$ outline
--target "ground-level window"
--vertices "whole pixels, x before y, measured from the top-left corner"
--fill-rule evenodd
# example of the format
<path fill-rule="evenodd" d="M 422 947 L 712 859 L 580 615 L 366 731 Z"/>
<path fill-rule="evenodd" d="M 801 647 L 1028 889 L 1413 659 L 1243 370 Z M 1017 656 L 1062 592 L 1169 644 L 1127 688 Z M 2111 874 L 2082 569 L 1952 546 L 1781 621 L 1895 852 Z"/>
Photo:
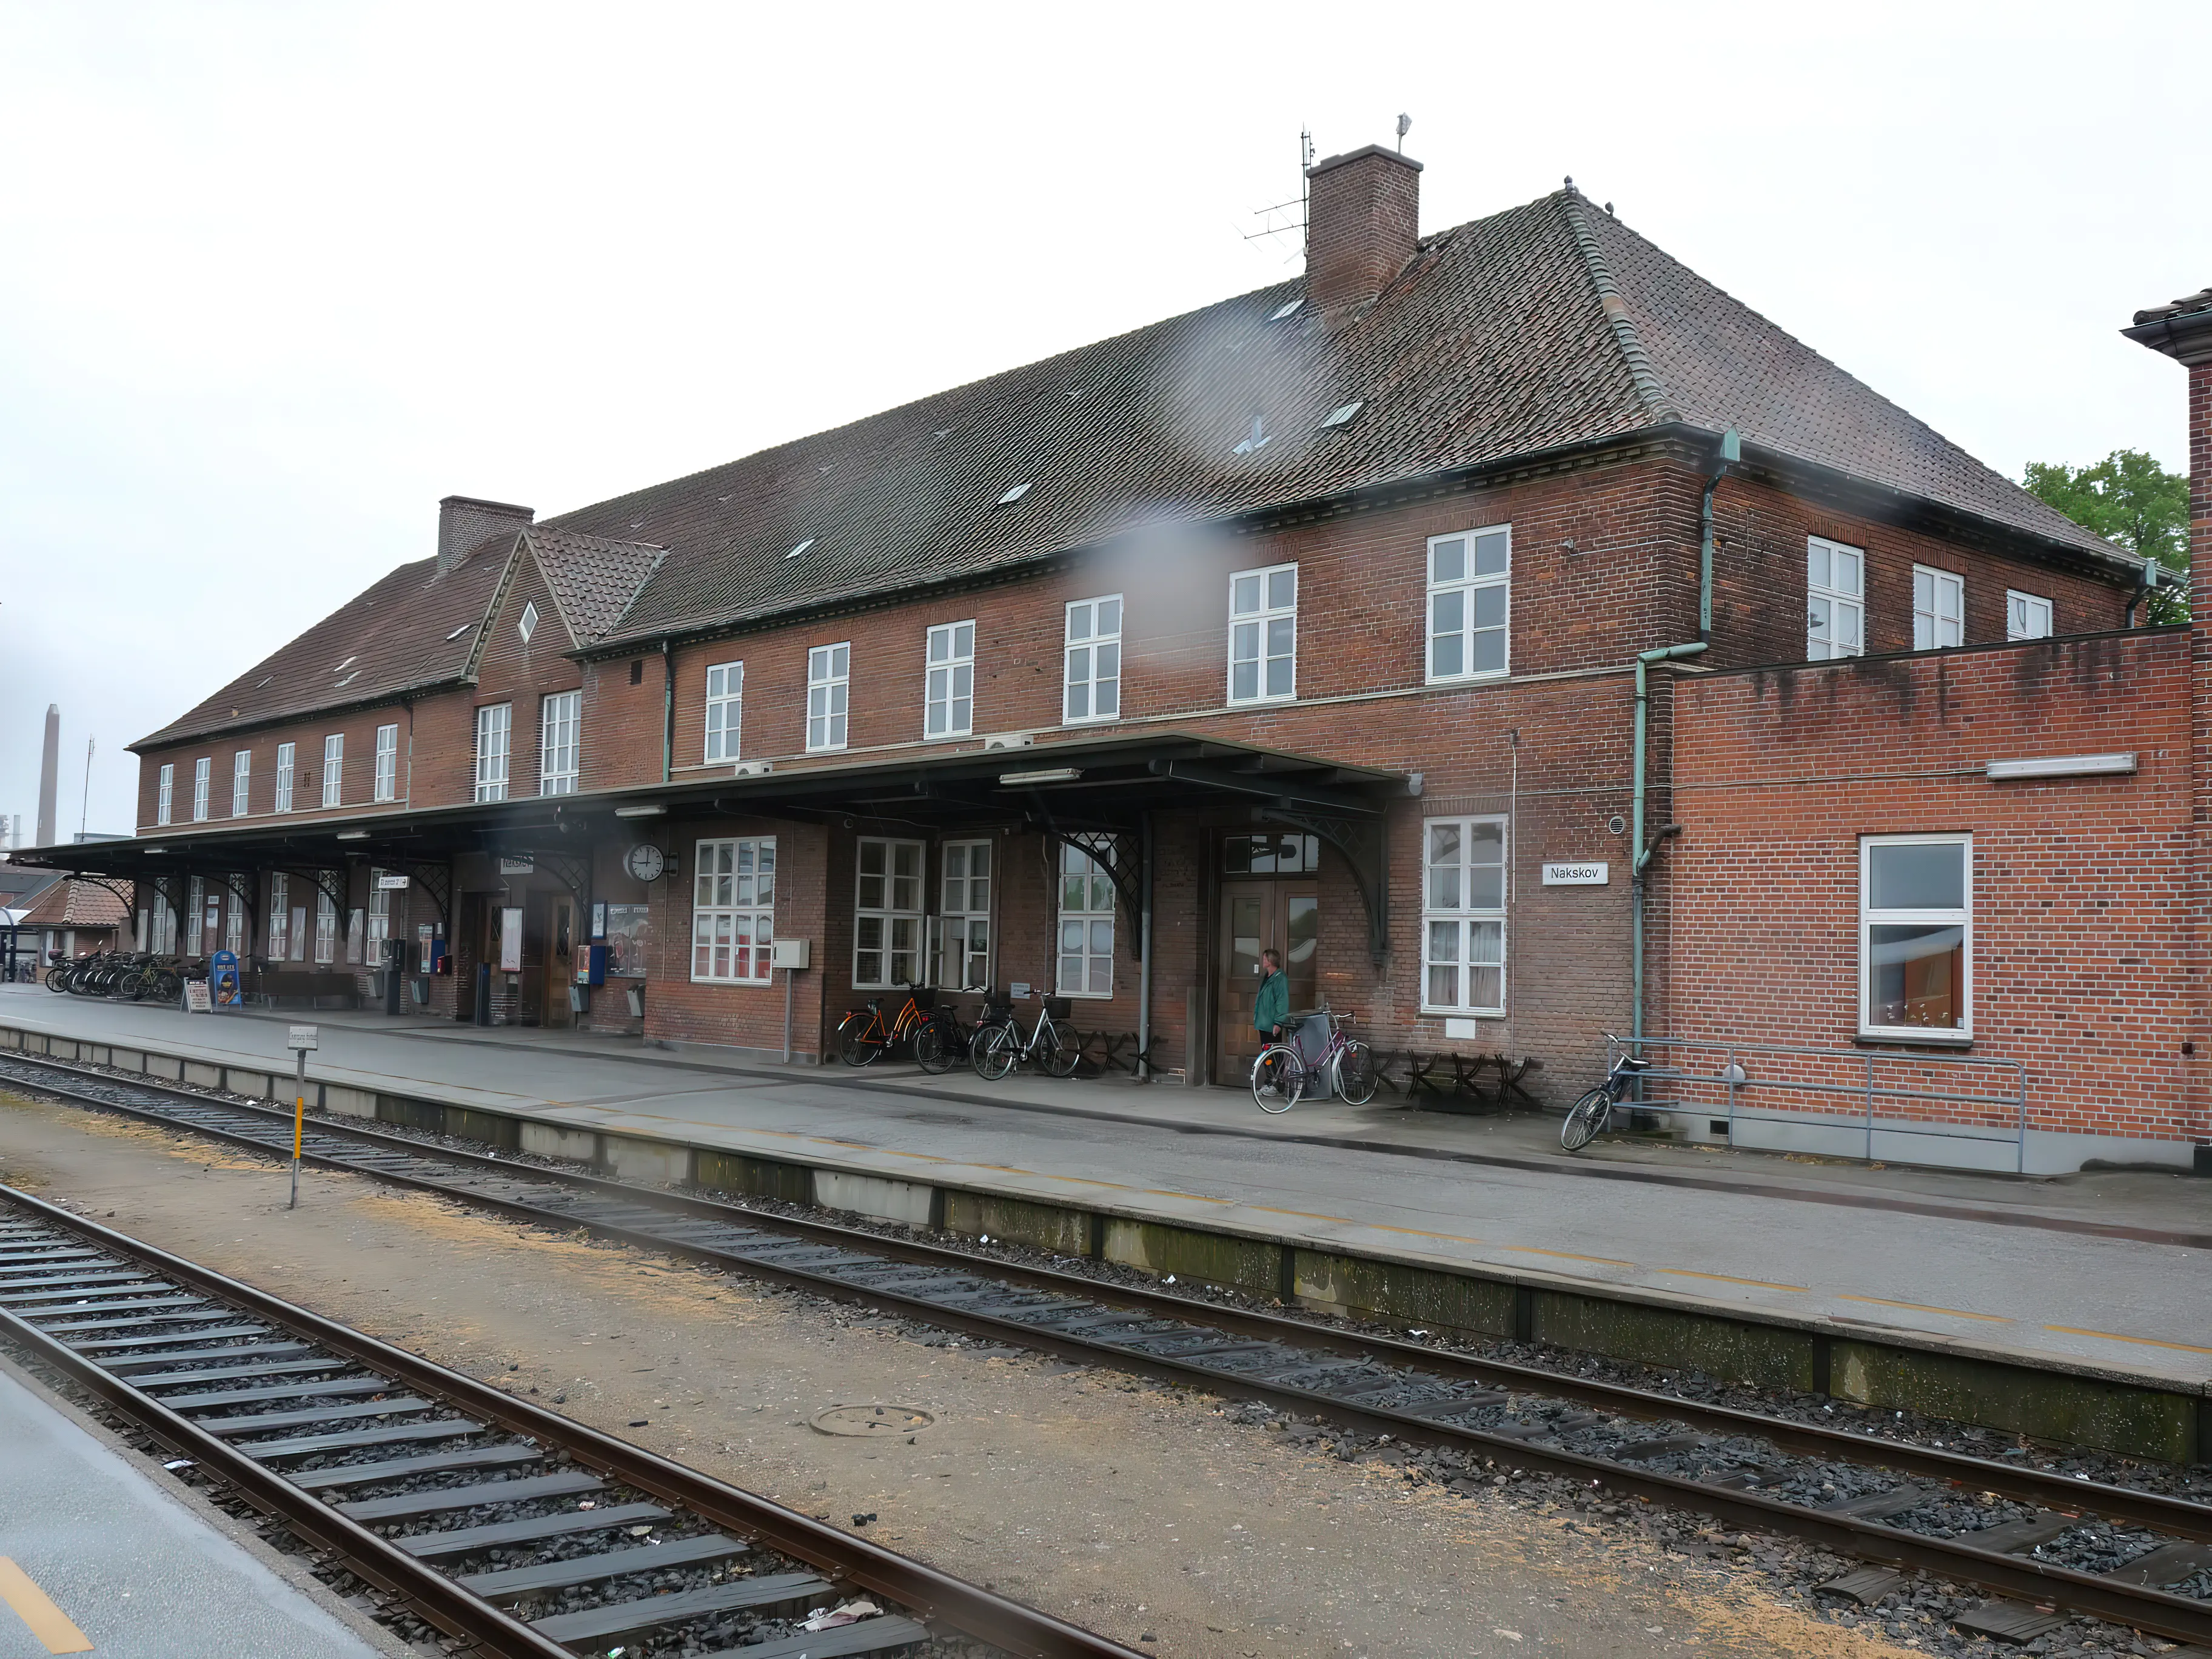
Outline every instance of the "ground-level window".
<path fill-rule="evenodd" d="M 1808 658 L 1814 661 L 1857 656 L 1864 649 L 1864 550 L 1812 536 L 1808 542 Z"/>
<path fill-rule="evenodd" d="M 279 744 L 276 752 L 276 768 L 273 810 L 278 813 L 293 810 L 295 745 L 291 741 Z"/>
<path fill-rule="evenodd" d="M 706 673 L 703 759 L 705 763 L 735 763 L 740 758 L 744 664 L 740 661 L 708 665 Z"/>
<path fill-rule="evenodd" d="M 811 753 L 846 748 L 850 652 L 849 641 L 811 648 L 808 664 L 808 710 L 805 748 Z"/>
<path fill-rule="evenodd" d="M 244 900 L 234 887 L 228 891 L 225 922 L 223 948 L 235 957 L 242 956 L 246 949 L 246 909 Z"/>
<path fill-rule="evenodd" d="M 190 878 L 188 902 L 185 922 L 185 955 L 196 957 L 205 954 L 203 922 L 206 897 L 204 878 L 195 876 Z"/>
<path fill-rule="evenodd" d="M 397 724 L 385 724 L 376 727 L 373 799 L 380 803 L 394 801 L 397 798 L 398 740 L 398 730 Z"/>
<path fill-rule="evenodd" d="M 392 893 L 384 884 L 385 872 L 373 867 L 370 872 L 368 900 L 366 926 L 368 965 L 376 968 L 384 964 L 386 942 L 390 933 L 390 907 Z"/>
<path fill-rule="evenodd" d="M 918 983 L 921 975 L 925 848 L 921 842 L 864 837 L 858 842 L 853 982 L 856 988 L 878 988 Z"/>
<path fill-rule="evenodd" d="M 764 984 L 771 979 L 770 960 L 773 939 L 776 844 L 774 837 L 702 840 L 696 846 L 692 977 L 696 981 Z"/>
<path fill-rule="evenodd" d="M 942 847 L 941 929 L 939 958 L 936 972 L 937 984 L 947 989 L 968 990 L 988 988 L 993 845 L 988 840 L 949 842 Z"/>
<path fill-rule="evenodd" d="M 511 730 L 511 704 L 482 706 L 477 712 L 475 798 L 477 802 L 503 801 L 507 799 L 509 753 Z"/>
<path fill-rule="evenodd" d="M 1505 821 L 1502 817 L 1427 820 L 1424 827 L 1423 1011 L 1449 1014 L 1501 1014 L 1504 1006 L 1505 919 Z"/>
<path fill-rule="evenodd" d="M 1963 643 L 1963 579 L 1955 574 L 1916 564 L 1913 569 L 1914 602 L 1914 650 L 1923 650 L 1959 646 Z"/>
<path fill-rule="evenodd" d="M 330 894 L 318 884 L 317 892 L 313 961 L 319 964 L 328 964 L 336 962 L 338 927 L 338 909 Z"/>
<path fill-rule="evenodd" d="M 1296 660 L 1297 565 L 1291 563 L 1233 574 L 1231 580 L 1228 702 L 1233 704 L 1290 699 L 1296 696 Z"/>
<path fill-rule="evenodd" d="M 289 878 L 283 874 L 273 874 L 270 878 L 267 933 L 268 941 L 267 953 L 270 960 L 281 961 L 288 957 L 289 917 Z"/>
<path fill-rule="evenodd" d="M 1060 856 L 1059 928 L 1056 989 L 1063 996 L 1109 997 L 1112 995 L 1115 890 L 1103 863 L 1090 848 L 1063 842 Z"/>
<path fill-rule="evenodd" d="M 1866 1035 L 1971 1034 L 1972 837 L 1964 834 L 1870 836 L 1862 838 L 1860 947 L 1862 994 L 1861 1029 Z"/>
<path fill-rule="evenodd" d="M 2049 637 L 2054 632 L 2051 601 L 2046 598 L 2008 589 L 2007 598 L 2007 636 L 2008 641 L 2031 640 Z"/>
<path fill-rule="evenodd" d="M 1429 681 L 1439 682 L 1504 673 L 1508 667 L 1508 623 L 1510 530 L 1503 525 L 1428 541 Z"/>
<path fill-rule="evenodd" d="M 933 627 L 927 630 L 926 644 L 927 665 L 925 736 L 933 738 L 970 735 L 972 726 L 975 624 L 972 620 Z"/>
<path fill-rule="evenodd" d="M 1114 595 L 1069 603 L 1066 607 L 1063 723 L 1117 719 L 1120 714 L 1122 596 Z"/>
<path fill-rule="evenodd" d="M 541 714 L 540 796 L 571 793 L 576 791 L 580 768 L 580 690 L 546 696 L 543 700 Z"/>

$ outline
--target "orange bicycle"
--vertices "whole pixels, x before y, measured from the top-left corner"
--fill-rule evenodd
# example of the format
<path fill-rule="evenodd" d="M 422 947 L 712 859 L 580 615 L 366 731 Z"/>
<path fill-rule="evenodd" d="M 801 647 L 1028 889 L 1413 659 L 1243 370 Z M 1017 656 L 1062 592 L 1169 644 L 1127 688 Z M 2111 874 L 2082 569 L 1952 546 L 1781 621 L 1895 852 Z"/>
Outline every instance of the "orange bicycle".
<path fill-rule="evenodd" d="M 891 1044 L 911 1039 L 931 1024 L 932 1016 L 926 1012 L 917 993 L 909 986 L 906 1003 L 886 1023 L 883 999 L 873 1000 L 844 1017 L 836 1030 L 837 1051 L 847 1065 L 859 1068 L 874 1062 Z"/>

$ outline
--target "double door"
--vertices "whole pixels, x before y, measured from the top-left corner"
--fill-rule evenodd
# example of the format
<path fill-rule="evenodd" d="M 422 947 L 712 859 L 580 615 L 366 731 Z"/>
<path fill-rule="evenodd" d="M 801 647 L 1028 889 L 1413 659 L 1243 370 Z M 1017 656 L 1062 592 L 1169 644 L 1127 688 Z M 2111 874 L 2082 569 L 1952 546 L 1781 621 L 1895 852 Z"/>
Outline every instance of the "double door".
<path fill-rule="evenodd" d="M 1270 946 L 1281 953 L 1288 977 L 1289 1008 L 1293 1012 L 1310 1010 L 1318 1003 L 1318 902 L 1316 884 L 1311 878 L 1224 881 L 1219 890 L 1219 929 L 1215 1016 L 1217 1052 L 1213 1079 L 1224 1085 L 1243 1086 L 1262 1042 L 1252 1022 L 1261 981 L 1261 951 Z"/>

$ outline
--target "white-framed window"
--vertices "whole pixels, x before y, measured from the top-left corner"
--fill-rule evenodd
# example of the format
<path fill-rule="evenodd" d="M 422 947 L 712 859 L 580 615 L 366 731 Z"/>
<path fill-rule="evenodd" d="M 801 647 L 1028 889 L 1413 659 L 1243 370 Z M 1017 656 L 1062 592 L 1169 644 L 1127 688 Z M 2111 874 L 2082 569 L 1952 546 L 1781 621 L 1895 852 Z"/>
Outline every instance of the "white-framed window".
<path fill-rule="evenodd" d="M 276 753 L 276 765 L 273 811 L 284 812 L 293 809 L 295 746 L 291 741 L 278 744 Z"/>
<path fill-rule="evenodd" d="M 1509 667 L 1510 526 L 1495 526 L 1428 540 L 1428 681 L 1438 683 L 1504 674 Z"/>
<path fill-rule="evenodd" d="M 268 958 L 281 962 L 289 957 L 289 878 L 281 872 L 270 876 L 267 926 Z"/>
<path fill-rule="evenodd" d="M 1289 700 L 1296 696 L 1296 645 L 1298 567 L 1293 562 L 1233 574 L 1230 583 L 1230 644 L 1228 673 L 1228 702 L 1232 704 Z"/>
<path fill-rule="evenodd" d="M 369 872 L 369 889 L 366 927 L 367 963 L 372 967 L 382 966 L 386 944 L 390 935 L 390 903 L 392 893 L 381 885 L 385 872 L 373 867 Z"/>
<path fill-rule="evenodd" d="M 1913 568 L 1913 649 L 1921 650 L 1960 646 L 1964 641 L 1964 579 L 1954 573 L 1917 564 Z"/>
<path fill-rule="evenodd" d="M 336 962 L 338 925 L 338 910 L 329 893 L 317 884 L 313 959 L 317 964 L 329 964 Z"/>
<path fill-rule="evenodd" d="M 204 822 L 209 817 L 211 777 L 211 757 L 202 757 L 195 760 L 193 779 L 192 822 Z"/>
<path fill-rule="evenodd" d="M 1503 817 L 1428 819 L 1424 824 L 1422 1011 L 1449 1015 L 1502 1014 L 1504 1011 L 1506 821 Z"/>
<path fill-rule="evenodd" d="M 1861 1033 L 1869 1036 L 1971 1036 L 1972 946 L 1972 836 L 1966 833 L 1865 836 L 1861 839 L 1860 973 Z"/>
<path fill-rule="evenodd" d="M 811 648 L 808 661 L 808 711 L 805 747 L 810 753 L 838 750 L 846 747 L 850 651 L 849 641 Z"/>
<path fill-rule="evenodd" d="M 1063 722 L 1068 724 L 1119 719 L 1121 709 L 1121 635 L 1122 596 L 1117 594 L 1067 603 L 1066 606 Z"/>
<path fill-rule="evenodd" d="M 580 690 L 571 690 L 544 697 L 541 708 L 540 796 L 574 793 L 580 774 Z"/>
<path fill-rule="evenodd" d="M 397 799 L 398 740 L 398 730 L 397 724 L 386 724 L 376 727 L 374 771 L 374 801 L 380 803 Z"/>
<path fill-rule="evenodd" d="M 507 799 L 512 705 L 503 704 L 481 706 L 477 711 L 476 757 L 474 799 L 478 802 L 502 801 Z"/>
<path fill-rule="evenodd" d="M 1864 650 L 1864 550 L 1815 536 L 1808 538 L 1808 659 L 1814 661 L 1856 656 Z"/>
<path fill-rule="evenodd" d="M 164 827 L 172 822 L 174 771 L 173 763 L 163 763 L 159 769 L 155 823 Z"/>
<path fill-rule="evenodd" d="M 776 849 L 775 837 L 705 840 L 696 843 L 692 978 L 696 981 L 726 983 L 768 983 L 771 979 Z"/>
<path fill-rule="evenodd" d="M 249 816 L 252 769 L 252 750 L 241 750 L 234 752 L 233 770 L 231 817 L 241 818 Z"/>
<path fill-rule="evenodd" d="M 245 931 L 246 908 L 234 888 L 227 892 L 224 927 L 224 949 L 235 957 L 242 957 L 246 948 Z"/>
<path fill-rule="evenodd" d="M 945 842 L 941 848 L 940 933 L 939 960 L 935 973 L 937 985 L 951 990 L 988 989 L 993 872 L 993 843 L 988 840 Z"/>
<path fill-rule="evenodd" d="M 710 665 L 706 672 L 704 763 L 735 763 L 740 759 L 744 663 L 738 661 Z"/>
<path fill-rule="evenodd" d="M 197 957 L 204 954 L 204 914 L 206 901 L 205 878 L 193 875 L 188 882 L 188 907 L 185 926 L 185 955 Z"/>
<path fill-rule="evenodd" d="M 2049 599 L 2015 590 L 2008 590 L 2007 595 L 2007 637 L 2009 641 L 2051 637 L 2054 630 L 2051 602 Z"/>
<path fill-rule="evenodd" d="M 858 841 L 853 985 L 856 988 L 879 988 L 918 983 L 921 977 L 925 846 L 920 842 L 864 836 Z"/>
<path fill-rule="evenodd" d="M 323 757 L 323 771 L 321 783 L 321 804 L 325 809 L 341 805 L 343 752 L 343 737 L 342 733 L 330 733 L 325 737 Z"/>
<path fill-rule="evenodd" d="M 1111 997 L 1114 987 L 1115 890 L 1103 861 L 1085 847 L 1061 842 L 1059 858 L 1058 927 L 1055 983 L 1059 995 L 1072 997 Z"/>
<path fill-rule="evenodd" d="M 973 620 L 931 627 L 927 631 L 925 736 L 933 738 L 968 736 L 971 733 L 975 624 Z"/>

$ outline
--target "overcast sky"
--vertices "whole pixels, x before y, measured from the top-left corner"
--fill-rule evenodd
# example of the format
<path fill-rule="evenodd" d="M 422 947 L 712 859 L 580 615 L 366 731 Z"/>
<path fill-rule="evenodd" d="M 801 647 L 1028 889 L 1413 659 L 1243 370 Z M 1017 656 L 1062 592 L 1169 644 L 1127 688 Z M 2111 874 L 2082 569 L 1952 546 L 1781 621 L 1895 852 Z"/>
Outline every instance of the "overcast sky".
<path fill-rule="evenodd" d="M 2115 334 L 2134 309 L 2212 283 L 2202 72 L 2212 18 L 2201 4 L 1783 7 L 1393 5 L 765 7 L 0 3 L 0 810 L 33 822 L 44 708 L 63 709 L 62 833 L 77 829 L 91 736 L 90 827 L 131 828 L 137 763 L 121 746 L 157 727 L 398 563 L 432 552 L 437 498 L 459 492 L 563 511 L 1294 274 L 1296 247 L 1248 240 L 1257 209 L 1296 195 L 1300 127 L 1326 155 L 1383 140 L 1406 111 L 1431 230 L 1532 199 L 1568 175 L 1636 229 L 2005 472 L 2131 446 L 2185 465 L 2183 374 Z"/>

